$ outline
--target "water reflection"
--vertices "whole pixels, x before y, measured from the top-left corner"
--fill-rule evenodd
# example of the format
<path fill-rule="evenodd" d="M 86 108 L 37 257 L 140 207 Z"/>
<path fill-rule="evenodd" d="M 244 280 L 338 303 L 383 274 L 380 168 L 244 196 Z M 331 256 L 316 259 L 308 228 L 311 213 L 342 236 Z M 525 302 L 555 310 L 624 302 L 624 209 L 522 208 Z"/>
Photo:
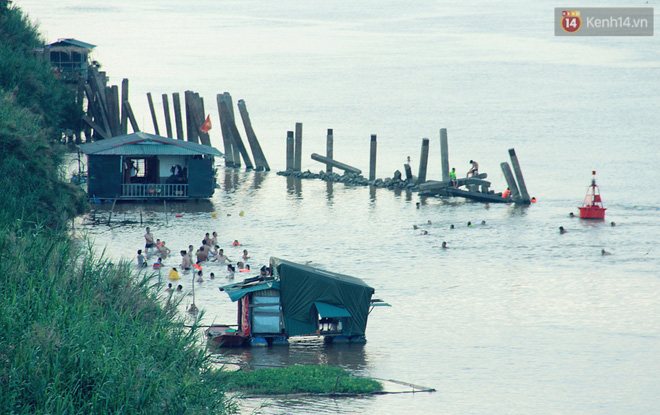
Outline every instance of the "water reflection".
<path fill-rule="evenodd" d="M 278 347 L 230 348 L 220 348 L 213 350 L 213 346 L 209 345 L 209 349 L 218 357 L 218 361 L 227 364 L 244 365 L 255 368 L 276 367 L 295 365 L 309 365 L 340 366 L 352 370 L 358 371 L 366 368 L 368 360 L 364 344 L 335 344 L 326 345 L 321 338 L 307 338 L 305 339 L 290 339 L 290 345 Z"/>
<path fill-rule="evenodd" d="M 260 189 L 265 179 L 267 172 L 261 171 L 256 171 L 253 173 L 253 177 L 252 188 L 256 190 Z"/>
<path fill-rule="evenodd" d="M 326 195 L 327 201 L 331 201 L 333 197 L 334 189 L 334 183 L 330 181 L 327 181 L 326 184 Z"/>
<path fill-rule="evenodd" d="M 302 180 L 299 178 L 294 177 L 290 176 L 287 176 L 286 180 L 287 186 L 287 193 L 291 195 L 296 195 L 294 196 L 301 197 L 302 195 Z"/>

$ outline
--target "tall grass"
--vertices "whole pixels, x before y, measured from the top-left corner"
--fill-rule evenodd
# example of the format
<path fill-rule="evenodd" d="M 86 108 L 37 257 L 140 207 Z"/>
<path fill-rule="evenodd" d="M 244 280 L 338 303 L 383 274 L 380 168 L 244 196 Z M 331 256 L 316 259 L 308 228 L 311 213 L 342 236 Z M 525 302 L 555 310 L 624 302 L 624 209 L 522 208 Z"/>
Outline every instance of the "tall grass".
<path fill-rule="evenodd" d="M 281 368 L 272 368 L 249 371 L 234 372 L 228 379 L 228 388 L 232 390 L 241 391 L 253 394 L 288 394 L 303 393 L 326 394 L 364 394 L 382 391 L 382 384 L 374 379 L 352 377 L 349 372 L 339 367 L 319 366 L 306 366 L 300 365 Z"/>
<path fill-rule="evenodd" d="M 18 228 L 5 225 L 0 230 L 0 374 L 0 408 L 8 412 L 25 413 L 223 413 L 232 410 L 233 406 L 222 393 L 224 375 L 211 368 L 204 351 L 196 346 L 197 330 L 185 330 L 175 321 L 175 307 L 161 306 L 155 296 L 150 278 L 133 279 L 129 264 L 113 264 L 103 258 L 97 259 L 91 250 L 79 250 L 64 235 L 47 230 Z"/>

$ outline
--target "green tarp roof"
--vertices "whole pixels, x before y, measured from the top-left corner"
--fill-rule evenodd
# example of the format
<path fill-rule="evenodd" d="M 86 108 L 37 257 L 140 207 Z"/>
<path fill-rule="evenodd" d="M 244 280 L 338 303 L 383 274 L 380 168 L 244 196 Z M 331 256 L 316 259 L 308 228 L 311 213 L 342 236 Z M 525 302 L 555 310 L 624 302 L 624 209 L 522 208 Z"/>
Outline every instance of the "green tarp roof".
<path fill-rule="evenodd" d="M 351 317 L 351 315 L 346 308 L 325 303 L 318 301 L 314 303 L 319 315 L 323 318 L 338 318 Z"/>
<path fill-rule="evenodd" d="M 280 290 L 280 282 L 272 279 L 268 281 L 255 281 L 255 279 L 248 279 L 241 282 L 219 287 L 220 291 L 223 291 L 227 293 L 232 301 L 233 302 L 237 301 L 248 293 L 270 289 Z"/>
<path fill-rule="evenodd" d="M 371 297 L 375 290 L 359 278 L 331 272 L 277 258 L 271 258 L 271 265 L 274 270 L 274 274 L 281 281 L 280 298 L 286 328 L 290 336 L 302 335 L 315 333 L 318 308 L 316 303 L 323 303 L 336 308 L 344 308 L 350 317 L 346 319 L 343 329 L 345 335 L 365 335 Z"/>
<path fill-rule="evenodd" d="M 142 132 L 135 133 L 119 136 L 79 145 L 82 152 L 88 155 L 114 155 L 137 156 L 170 155 L 183 155 L 187 156 L 206 155 L 222 157 L 224 154 L 213 147 L 187 141 L 174 139 L 146 133 Z"/>

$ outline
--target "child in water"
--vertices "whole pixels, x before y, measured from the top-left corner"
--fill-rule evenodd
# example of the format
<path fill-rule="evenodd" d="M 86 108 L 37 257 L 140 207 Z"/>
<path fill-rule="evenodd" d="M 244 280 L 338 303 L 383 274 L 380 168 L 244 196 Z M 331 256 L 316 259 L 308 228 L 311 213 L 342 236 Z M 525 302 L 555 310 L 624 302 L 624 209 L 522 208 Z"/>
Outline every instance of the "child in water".
<path fill-rule="evenodd" d="M 234 278 L 235 268 L 230 264 L 228 264 L 227 267 L 228 274 L 228 278 Z"/>

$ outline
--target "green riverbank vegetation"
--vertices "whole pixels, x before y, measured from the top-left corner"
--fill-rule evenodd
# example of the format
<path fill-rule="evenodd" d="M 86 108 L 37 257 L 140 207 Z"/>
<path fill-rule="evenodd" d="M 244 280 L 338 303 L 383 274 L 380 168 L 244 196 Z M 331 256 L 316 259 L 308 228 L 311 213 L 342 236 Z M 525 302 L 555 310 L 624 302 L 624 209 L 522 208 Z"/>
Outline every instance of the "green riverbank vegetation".
<path fill-rule="evenodd" d="M 236 409 L 223 393 L 226 373 L 213 368 L 204 352 L 197 344 L 198 330 L 183 329 L 175 317 L 175 308 L 160 305 L 149 278 L 136 278 L 127 263 L 114 264 L 97 256 L 89 246 L 70 237 L 66 224 L 86 208 L 86 200 L 79 188 L 65 182 L 61 176 L 62 153 L 57 143 L 59 132 L 66 122 L 69 93 L 33 54 L 34 48 L 43 45 L 36 30 L 18 9 L 5 0 L 0 0 L 0 184 L 2 191 L 0 210 L 0 397 L 2 412 L 22 414 L 163 413 L 231 413 Z"/>
<path fill-rule="evenodd" d="M 352 377 L 349 372 L 339 367 L 319 366 L 291 366 L 280 368 L 272 368 L 249 371 L 242 371 L 236 372 L 228 380 L 228 389 L 241 391 L 245 393 L 257 395 L 286 394 L 308 393 L 313 394 L 364 394 L 380 392 L 383 388 L 381 383 L 373 379 Z"/>

